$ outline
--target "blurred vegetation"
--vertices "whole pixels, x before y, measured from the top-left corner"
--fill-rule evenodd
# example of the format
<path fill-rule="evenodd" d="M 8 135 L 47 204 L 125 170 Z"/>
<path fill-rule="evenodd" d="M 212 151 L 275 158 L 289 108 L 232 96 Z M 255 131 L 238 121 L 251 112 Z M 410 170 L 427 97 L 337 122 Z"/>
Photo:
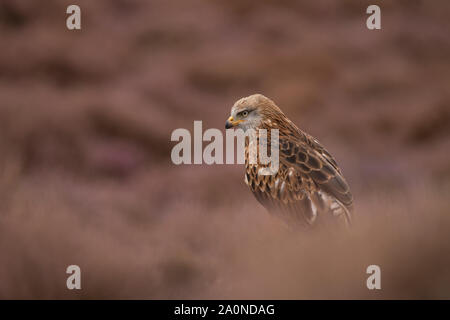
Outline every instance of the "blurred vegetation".
<path fill-rule="evenodd" d="M 0 247 L 5 256 L 0 265 L 0 298 L 407 298 L 450 298 L 450 278 L 448 257 L 450 157 L 450 20 L 449 0 L 378 2 L 382 10 L 382 31 L 368 31 L 365 24 L 367 6 L 376 2 L 363 0 L 321 1 L 220 1 L 128 0 L 76 1 L 82 11 L 82 31 L 70 31 L 65 28 L 66 8 L 72 1 L 1 0 L 0 5 L 0 145 Z M 257 92 L 270 96 L 298 126 L 318 138 L 336 157 L 354 193 L 359 223 L 347 235 L 290 235 L 264 212 L 243 184 L 243 169 L 239 166 L 174 166 L 170 160 L 170 133 L 179 126 L 192 130 L 193 120 L 203 120 L 204 128 L 222 128 L 235 99 Z M 382 293 L 372 293 L 365 290 L 365 266 L 378 263 L 386 273 Z M 83 274 L 83 292 L 70 292 L 65 289 L 66 265 L 80 264 Z"/>

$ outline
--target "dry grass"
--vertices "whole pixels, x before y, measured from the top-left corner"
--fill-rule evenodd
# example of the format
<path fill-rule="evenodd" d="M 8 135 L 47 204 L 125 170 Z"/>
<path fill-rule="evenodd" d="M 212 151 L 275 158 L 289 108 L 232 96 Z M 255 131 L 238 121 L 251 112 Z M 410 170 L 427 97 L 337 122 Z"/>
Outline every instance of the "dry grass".
<path fill-rule="evenodd" d="M 448 188 L 437 190 L 426 186 L 414 188 L 409 192 L 398 191 L 393 194 L 359 198 L 357 204 L 357 219 L 353 228 L 348 231 L 297 233 L 286 230 L 279 221 L 271 217 L 250 198 L 234 202 L 235 196 L 230 197 L 230 205 L 213 207 L 202 201 L 173 201 L 157 215 L 153 209 L 157 202 L 151 201 L 143 204 L 144 191 L 157 192 L 149 186 L 118 187 L 105 184 L 89 184 L 55 180 L 42 185 L 40 177 L 31 182 L 20 184 L 4 204 L 7 208 L 0 220 L 1 250 L 6 257 L 0 266 L 1 298 L 265 298 L 450 298 L 449 244 L 450 220 L 448 213 Z M 77 263 L 82 269 L 82 292 L 72 292 L 65 289 L 65 267 Z M 382 272 L 382 291 L 367 291 L 365 269 L 372 264 L 380 265 Z"/>

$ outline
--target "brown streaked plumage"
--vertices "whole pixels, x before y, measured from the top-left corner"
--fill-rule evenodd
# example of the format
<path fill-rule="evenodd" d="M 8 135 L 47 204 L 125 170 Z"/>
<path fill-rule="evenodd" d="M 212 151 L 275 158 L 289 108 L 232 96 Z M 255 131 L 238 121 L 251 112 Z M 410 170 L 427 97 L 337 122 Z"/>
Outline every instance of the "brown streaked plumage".
<path fill-rule="evenodd" d="M 245 182 L 258 200 L 268 211 L 279 215 L 290 224 L 309 226 L 319 224 L 319 221 L 338 221 L 350 225 L 353 206 L 353 199 L 349 187 L 342 174 L 336 162 L 329 152 L 313 137 L 299 129 L 295 124 L 290 121 L 273 101 L 263 95 L 255 94 L 237 101 L 232 108 L 230 117 L 226 123 L 226 128 L 240 128 L 244 130 L 275 129 L 279 129 L 279 170 L 273 175 L 260 176 L 258 169 L 264 165 L 249 163 L 249 149 L 253 147 L 251 142 L 246 141 L 245 160 Z M 270 134 L 269 136 L 267 150 L 270 150 Z M 256 148 L 260 142 L 256 141 Z"/>

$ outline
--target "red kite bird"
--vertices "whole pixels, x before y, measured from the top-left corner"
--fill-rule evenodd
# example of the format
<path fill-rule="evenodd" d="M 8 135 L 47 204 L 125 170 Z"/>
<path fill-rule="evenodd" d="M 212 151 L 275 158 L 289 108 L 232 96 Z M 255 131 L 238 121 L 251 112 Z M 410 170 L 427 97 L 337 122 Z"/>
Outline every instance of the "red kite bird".
<path fill-rule="evenodd" d="M 257 133 L 259 129 L 266 129 L 268 133 L 272 129 L 279 129 L 279 168 L 277 172 L 271 175 L 261 175 L 259 170 L 263 165 L 249 161 L 249 148 L 253 147 L 247 138 L 245 146 L 245 182 L 257 199 L 269 212 L 279 215 L 290 225 L 308 226 L 322 224 L 321 221 L 339 221 L 349 225 L 351 221 L 353 202 L 352 195 L 339 167 L 329 152 L 313 137 L 299 129 L 293 122 L 289 120 L 276 104 L 268 98 L 259 94 L 255 94 L 237 101 L 231 109 L 231 115 L 226 123 L 226 128 L 239 128 L 245 131 L 253 128 Z M 268 138 L 266 150 L 270 150 L 270 138 Z"/>

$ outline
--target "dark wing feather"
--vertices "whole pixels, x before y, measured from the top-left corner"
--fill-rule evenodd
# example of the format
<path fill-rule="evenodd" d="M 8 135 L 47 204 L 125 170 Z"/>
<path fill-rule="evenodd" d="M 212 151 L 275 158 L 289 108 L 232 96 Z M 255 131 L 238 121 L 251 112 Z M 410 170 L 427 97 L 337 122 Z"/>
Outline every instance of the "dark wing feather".
<path fill-rule="evenodd" d="M 315 159 L 314 161 L 306 161 L 306 165 L 310 167 L 311 169 L 310 175 L 315 182 L 319 185 L 320 189 L 337 199 L 349 209 L 351 210 L 353 203 L 353 198 L 350 189 L 335 160 L 327 150 L 315 139 L 310 136 L 307 136 L 307 140 L 311 142 L 303 152 L 307 152 L 308 156 Z M 316 159 L 319 162 L 319 166 L 315 166 L 312 164 L 317 163 Z"/>
<path fill-rule="evenodd" d="M 299 139 L 295 137 L 289 136 L 283 137 L 288 143 L 283 145 L 289 147 L 284 150 L 282 145 L 280 148 L 280 162 L 285 163 L 313 180 L 318 190 L 323 192 L 335 199 L 346 208 L 346 214 L 350 215 L 353 207 L 353 198 L 349 187 L 336 162 L 329 152 L 315 139 L 305 133 L 303 139 Z"/>
<path fill-rule="evenodd" d="M 295 220 L 311 225 L 317 219 L 318 209 L 328 211 L 334 201 L 341 207 L 348 223 L 351 218 L 352 204 L 353 200 L 348 186 L 335 160 L 317 140 L 297 130 L 301 135 L 297 136 L 280 134 L 280 166 L 276 175 L 268 176 L 257 175 L 259 166 L 246 163 L 246 182 L 259 202 L 270 211 L 280 212 L 289 220 Z"/>

